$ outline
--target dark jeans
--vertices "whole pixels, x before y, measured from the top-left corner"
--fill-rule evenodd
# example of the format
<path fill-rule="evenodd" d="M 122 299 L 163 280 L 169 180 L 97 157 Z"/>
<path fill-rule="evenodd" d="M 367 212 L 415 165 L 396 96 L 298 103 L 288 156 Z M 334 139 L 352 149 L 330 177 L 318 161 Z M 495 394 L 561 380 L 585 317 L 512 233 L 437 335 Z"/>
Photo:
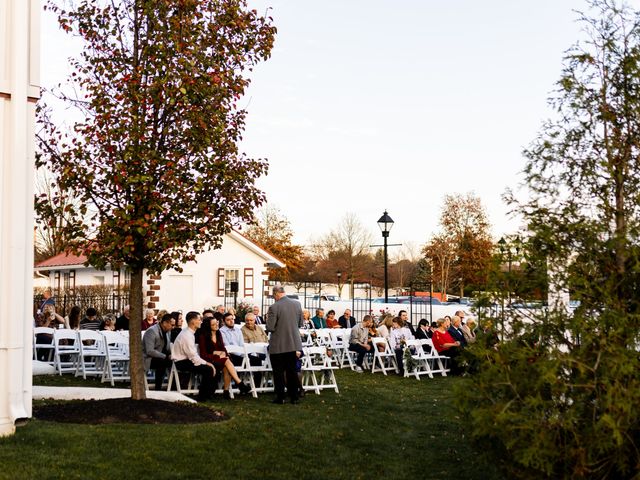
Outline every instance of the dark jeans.
<path fill-rule="evenodd" d="M 299 388 L 299 382 L 296 370 L 296 351 L 276 354 L 271 353 L 270 358 L 272 366 L 274 379 L 274 387 L 277 399 L 281 400 L 285 400 L 285 375 L 286 379 L 287 392 L 291 400 L 297 400 Z"/>
<path fill-rule="evenodd" d="M 240 366 L 243 364 L 244 358 L 245 357 L 233 354 L 229 354 L 229 357 L 234 366 Z"/>
<path fill-rule="evenodd" d="M 368 350 L 363 346 L 359 344 L 354 343 L 350 343 L 349 346 L 349 350 L 357 353 L 356 365 L 360 367 L 362 367 L 365 355 L 370 352 L 372 352 L 372 350 Z"/>
<path fill-rule="evenodd" d="M 150 368 L 154 370 L 155 382 L 155 391 L 161 390 L 164 378 L 167 370 L 171 368 L 172 361 L 169 359 L 152 358 L 151 361 Z"/>
<path fill-rule="evenodd" d="M 212 397 L 215 390 L 214 375 L 214 371 L 208 364 L 195 366 L 190 360 L 186 359 L 184 360 L 176 361 L 176 366 L 179 371 L 184 371 L 193 372 L 201 375 L 201 380 L 198 397 L 199 400 L 207 400 Z"/>
<path fill-rule="evenodd" d="M 404 374 L 404 363 L 403 365 L 404 350 L 401 348 L 394 350 L 396 360 L 399 371 L 399 373 L 402 377 Z"/>

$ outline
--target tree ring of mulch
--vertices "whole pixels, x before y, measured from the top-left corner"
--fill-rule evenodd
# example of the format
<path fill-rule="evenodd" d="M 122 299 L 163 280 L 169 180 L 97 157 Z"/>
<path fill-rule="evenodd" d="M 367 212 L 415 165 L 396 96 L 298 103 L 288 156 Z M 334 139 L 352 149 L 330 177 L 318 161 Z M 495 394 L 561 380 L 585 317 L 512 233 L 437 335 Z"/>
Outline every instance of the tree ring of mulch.
<path fill-rule="evenodd" d="M 132 424 L 193 424 L 218 422 L 228 419 L 224 413 L 196 404 L 184 402 L 170 402 L 151 399 L 139 400 L 134 400 L 130 398 L 117 398 L 101 400 L 81 400 L 34 405 L 33 410 L 33 416 L 40 420 L 67 423 L 90 424 L 94 425 L 127 423 Z"/>

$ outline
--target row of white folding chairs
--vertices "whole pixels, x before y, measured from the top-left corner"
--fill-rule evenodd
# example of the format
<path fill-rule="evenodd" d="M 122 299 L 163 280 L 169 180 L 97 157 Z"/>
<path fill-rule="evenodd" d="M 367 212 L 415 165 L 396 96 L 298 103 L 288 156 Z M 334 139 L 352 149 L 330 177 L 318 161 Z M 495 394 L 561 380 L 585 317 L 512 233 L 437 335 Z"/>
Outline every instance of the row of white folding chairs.
<path fill-rule="evenodd" d="M 128 338 L 118 332 L 85 330 L 56 329 L 37 327 L 34 331 L 34 359 L 44 349 L 49 352 L 47 361 L 52 364 L 60 375 L 64 373 L 73 373 L 77 376 L 100 376 L 102 382 L 109 381 L 113 386 L 115 380 L 129 380 L 129 343 Z"/>
<path fill-rule="evenodd" d="M 251 393 L 254 398 L 257 398 L 258 393 L 273 392 L 273 386 L 272 369 L 268 353 L 268 343 L 245 343 L 244 346 L 227 345 L 226 349 L 228 353 L 242 358 L 241 365 L 234 365 L 240 379 L 248 382 L 251 388 Z M 183 393 L 192 394 L 198 392 L 198 380 L 196 375 L 190 375 L 186 387 L 182 385 L 179 372 L 174 363 L 171 368 L 167 385 L 167 389 L 171 390 L 174 384 L 178 392 Z M 239 391 L 237 389 L 229 389 L 232 396 Z M 260 381 L 256 382 L 257 377 Z"/>
<path fill-rule="evenodd" d="M 419 380 L 421 375 L 427 375 L 432 379 L 434 373 L 438 373 L 445 377 L 449 369 L 447 363 L 449 359 L 445 356 L 439 355 L 434 346 L 431 339 L 412 339 L 406 341 L 405 349 L 409 349 L 410 354 L 415 364 L 413 368 L 410 369 L 404 364 L 404 377 L 414 376 Z M 378 371 L 386 375 L 388 371 L 393 371 L 397 373 L 399 370 L 395 351 L 390 346 L 389 342 L 383 337 L 372 337 L 373 353 L 372 374 Z M 404 350 L 403 351 L 403 362 L 404 360 Z"/>

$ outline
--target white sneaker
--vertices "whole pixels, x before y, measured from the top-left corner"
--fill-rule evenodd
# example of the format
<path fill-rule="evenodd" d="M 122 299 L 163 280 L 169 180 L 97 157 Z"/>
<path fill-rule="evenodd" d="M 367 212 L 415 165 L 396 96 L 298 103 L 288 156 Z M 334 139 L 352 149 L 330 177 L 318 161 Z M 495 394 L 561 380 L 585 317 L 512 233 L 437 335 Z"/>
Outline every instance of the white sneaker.
<path fill-rule="evenodd" d="M 363 373 L 364 370 L 359 366 L 356 366 L 355 368 L 355 372 L 359 373 Z"/>

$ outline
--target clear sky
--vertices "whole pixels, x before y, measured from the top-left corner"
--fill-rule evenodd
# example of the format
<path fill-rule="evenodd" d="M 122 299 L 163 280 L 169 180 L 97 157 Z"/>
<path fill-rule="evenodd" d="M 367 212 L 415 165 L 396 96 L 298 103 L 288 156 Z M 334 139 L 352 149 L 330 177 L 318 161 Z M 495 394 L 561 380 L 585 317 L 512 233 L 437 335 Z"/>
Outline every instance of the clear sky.
<path fill-rule="evenodd" d="M 574 9 L 587 8 L 584 0 L 249 0 L 249 5 L 273 16 L 278 32 L 272 58 L 256 67 L 245 103 L 249 113 L 243 148 L 250 156 L 269 158 L 270 174 L 259 182 L 270 203 L 278 206 L 291 222 L 296 241 L 303 244 L 328 232 L 349 211 L 379 238 L 376 222 L 386 208 L 395 222 L 390 241 L 424 243 L 437 229 L 443 195 L 475 191 L 487 209 L 496 238 L 517 228 L 517 222 L 508 220 L 501 196 L 507 186 L 516 186 L 524 163 L 521 151 L 535 137 L 543 119 L 550 115 L 546 100 L 560 75 L 563 53 L 581 36 Z M 73 48 L 58 32 L 51 16 L 43 15 L 42 59 L 43 85 L 48 86 L 66 72 L 66 58 Z"/>
<path fill-rule="evenodd" d="M 517 228 L 518 222 L 508 222 L 501 196 L 507 186 L 516 186 L 524 161 L 520 151 L 533 140 L 543 119 L 550 114 L 546 100 L 560 74 L 563 54 L 581 34 L 573 10 L 586 8 L 585 1 L 561 0 L 322 0 L 251 1 L 263 13 L 268 5 L 279 31 L 271 60 L 256 68 L 250 93 L 245 148 L 251 155 L 270 159 L 270 174 L 260 184 L 269 197 L 289 218 L 300 242 L 322 235 L 347 212 L 353 212 L 379 237 L 376 222 L 386 208 L 395 222 L 391 240 L 424 243 L 437 228 L 443 195 L 474 191 L 486 206 L 496 237 Z"/>

